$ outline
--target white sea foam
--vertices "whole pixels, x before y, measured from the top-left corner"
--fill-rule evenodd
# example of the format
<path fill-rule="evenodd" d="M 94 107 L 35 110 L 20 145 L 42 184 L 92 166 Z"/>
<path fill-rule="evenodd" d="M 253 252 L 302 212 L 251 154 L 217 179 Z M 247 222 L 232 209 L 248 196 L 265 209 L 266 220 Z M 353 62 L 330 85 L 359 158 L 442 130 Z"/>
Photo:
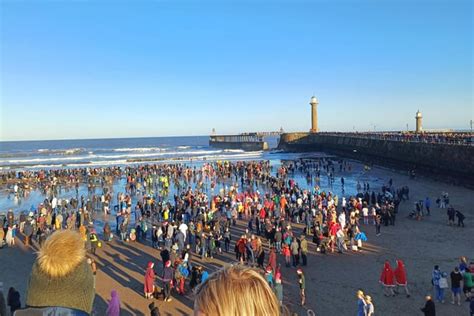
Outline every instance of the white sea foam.
<path fill-rule="evenodd" d="M 70 161 L 81 160 L 92 159 L 97 157 L 99 156 L 94 155 L 91 155 L 87 156 L 81 156 L 63 157 L 41 158 L 22 159 L 4 160 L 0 159 L 0 163 L 5 165 L 6 164 L 14 164 L 35 163 L 45 162 L 64 161 Z"/>
<path fill-rule="evenodd" d="M 136 158 L 148 158 L 168 156 L 173 157 L 179 156 L 183 156 L 215 154 L 222 153 L 222 150 L 198 150 L 194 151 L 185 151 L 145 153 L 134 153 L 103 155 L 89 155 L 61 157 L 36 158 L 18 159 L 0 159 L 0 165 L 15 164 L 40 163 L 68 161 L 79 161 L 95 159 L 113 159 Z"/>
<path fill-rule="evenodd" d="M 15 168 L 15 164 L 20 168 L 30 169 L 47 168 L 77 167 L 98 166 L 125 165 L 132 165 L 148 163 L 170 163 L 196 161 L 236 160 L 239 159 L 254 159 L 263 156 L 263 151 L 250 152 L 246 152 L 242 150 L 195 150 L 193 151 L 159 152 L 138 153 L 107 155 L 88 155 L 64 157 L 33 158 L 27 159 L 0 160 L 0 168 L 5 169 Z M 133 161 L 133 157 L 138 160 Z M 143 159 L 147 161 L 139 161 Z"/>
<path fill-rule="evenodd" d="M 119 148 L 113 149 L 113 151 L 118 152 L 132 152 L 136 151 L 140 152 L 157 151 L 162 151 L 166 150 L 166 149 L 158 147 L 142 147 L 140 148 Z"/>
<path fill-rule="evenodd" d="M 82 148 L 71 148 L 69 149 L 38 149 L 37 151 L 38 153 L 55 154 L 62 154 L 69 155 L 79 153 L 84 151 L 84 149 Z"/>

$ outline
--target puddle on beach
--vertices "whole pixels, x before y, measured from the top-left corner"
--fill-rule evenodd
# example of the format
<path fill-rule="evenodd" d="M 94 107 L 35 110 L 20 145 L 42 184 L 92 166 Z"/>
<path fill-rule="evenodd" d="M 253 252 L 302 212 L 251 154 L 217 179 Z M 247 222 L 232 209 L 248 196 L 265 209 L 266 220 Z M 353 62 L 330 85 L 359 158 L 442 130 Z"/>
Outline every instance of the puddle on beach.
<path fill-rule="evenodd" d="M 356 186 L 358 181 L 362 184 L 367 181 L 370 185 L 372 190 L 378 191 L 383 184 L 382 180 L 373 173 L 364 171 L 360 163 L 349 161 L 352 166 L 352 171 L 339 172 L 338 164 L 335 165 L 335 169 L 334 182 L 330 182 L 326 173 L 322 170 L 319 186 L 323 191 L 329 191 L 339 196 L 339 198 L 352 196 L 357 194 Z M 35 209 L 48 197 L 39 190 L 31 190 L 23 197 L 19 197 L 12 193 L 11 188 L 2 188 L 0 195 L 0 214 L 6 214 L 7 210 L 12 210 L 17 215 L 21 212 L 27 213 L 33 208 Z M 95 212 L 94 225 L 98 231 L 101 231 L 105 222 L 108 221 L 112 227 L 115 227 L 115 212 L 113 207 L 116 203 L 117 193 L 124 192 L 126 182 L 125 177 L 115 181 L 110 189 L 112 195 L 111 214 L 106 215 L 101 212 Z M 76 197 L 75 187 L 62 187 L 58 193 L 57 198 L 62 199 L 68 199 L 75 198 L 80 199 L 82 195 L 85 200 L 92 199 L 92 194 L 102 195 L 102 188 L 97 186 L 93 192 L 88 192 L 87 185 L 83 183 L 79 187 L 78 195 Z M 301 188 L 308 189 L 314 188 L 317 184 L 314 180 L 316 174 L 312 174 L 313 182 L 308 181 L 305 173 L 296 171 L 293 175 L 289 177 L 295 180 Z M 204 182 L 204 189 L 208 195 L 215 195 L 219 193 L 220 189 L 232 186 L 230 179 L 223 182 L 218 182 L 215 189 L 211 192 L 209 180 Z M 272 170 L 272 175 L 275 175 L 278 168 L 285 159 L 270 159 Z M 172 202 L 176 189 L 172 183 L 170 183 L 170 189 L 167 196 L 163 197 L 164 202 L 168 200 Z M 258 190 L 262 193 L 268 191 L 267 187 L 261 186 L 257 188 L 254 185 L 254 190 Z M 132 196 L 132 210 L 137 201 L 137 196 Z M 341 177 L 344 177 L 345 183 L 345 189 L 343 193 L 341 182 Z M 196 183 L 191 183 L 191 188 L 196 189 Z M 305 154 L 304 158 L 309 160 L 310 155 Z M 134 225 L 134 216 L 131 216 L 131 221 Z"/>

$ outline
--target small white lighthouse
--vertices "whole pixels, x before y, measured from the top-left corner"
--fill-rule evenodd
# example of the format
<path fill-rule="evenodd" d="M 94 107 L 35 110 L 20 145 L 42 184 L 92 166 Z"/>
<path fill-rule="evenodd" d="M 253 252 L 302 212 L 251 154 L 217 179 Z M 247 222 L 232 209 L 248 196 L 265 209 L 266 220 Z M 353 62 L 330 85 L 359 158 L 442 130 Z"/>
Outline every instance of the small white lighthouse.
<path fill-rule="evenodd" d="M 311 111 L 311 127 L 310 132 L 313 133 L 317 133 L 318 131 L 317 110 L 317 106 L 319 102 L 315 96 L 312 96 L 311 101 L 310 99 Z"/>
<path fill-rule="evenodd" d="M 415 120 L 416 118 L 416 128 L 415 132 L 417 133 L 421 133 L 423 132 L 422 125 L 422 113 L 418 110 L 416 113 Z"/>

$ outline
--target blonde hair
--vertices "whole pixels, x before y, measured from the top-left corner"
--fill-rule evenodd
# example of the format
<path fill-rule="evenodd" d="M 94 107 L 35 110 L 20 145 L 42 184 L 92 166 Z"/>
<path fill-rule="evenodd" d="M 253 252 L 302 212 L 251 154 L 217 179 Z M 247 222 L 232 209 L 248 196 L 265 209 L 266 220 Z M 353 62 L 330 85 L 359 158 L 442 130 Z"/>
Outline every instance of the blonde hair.
<path fill-rule="evenodd" d="M 281 315 L 280 306 L 276 296 L 266 281 L 256 270 L 237 265 L 239 266 L 229 266 L 215 272 L 202 284 L 197 288 L 194 306 L 195 315 L 218 316 L 264 316 L 269 315 L 276 316 Z"/>

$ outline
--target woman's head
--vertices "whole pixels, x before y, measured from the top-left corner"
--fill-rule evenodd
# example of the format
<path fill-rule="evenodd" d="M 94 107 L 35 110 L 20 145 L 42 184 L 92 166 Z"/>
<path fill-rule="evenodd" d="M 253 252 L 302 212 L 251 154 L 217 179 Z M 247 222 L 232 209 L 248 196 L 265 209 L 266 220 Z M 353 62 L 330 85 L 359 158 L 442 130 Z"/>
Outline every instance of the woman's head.
<path fill-rule="evenodd" d="M 245 316 L 256 315 L 254 316 L 275 315 L 281 315 L 279 303 L 275 295 L 270 287 L 265 280 L 256 270 L 239 266 L 228 266 L 214 273 L 202 284 L 197 288 L 194 309 L 194 315 L 205 316 L 223 315 L 228 316 L 240 315 Z"/>

